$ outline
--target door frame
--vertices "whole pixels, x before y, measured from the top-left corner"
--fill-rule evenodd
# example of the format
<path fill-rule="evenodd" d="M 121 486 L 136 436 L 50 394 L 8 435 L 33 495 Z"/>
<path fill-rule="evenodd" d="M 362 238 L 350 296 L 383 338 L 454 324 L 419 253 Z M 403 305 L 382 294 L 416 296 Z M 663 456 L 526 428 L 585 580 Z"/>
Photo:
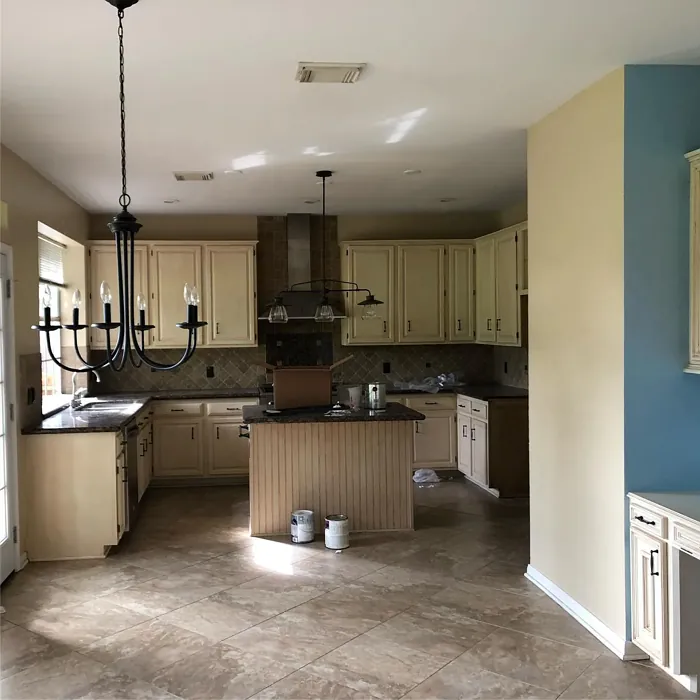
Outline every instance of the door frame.
<path fill-rule="evenodd" d="M 5 326 L 12 330 L 7 336 L 5 359 L 7 403 L 14 406 L 14 415 L 8 415 L 7 424 L 7 484 L 9 497 L 8 502 L 8 517 L 11 534 L 13 526 L 17 528 L 17 540 L 14 544 L 14 571 L 19 571 L 24 564 L 20 550 L 21 531 L 20 523 L 18 464 L 18 441 L 19 437 L 18 422 L 18 410 L 16 372 L 16 359 L 14 299 L 15 289 L 13 273 L 13 248 L 7 244 L 0 242 L 0 252 L 6 256 L 8 271 L 8 277 L 10 281 L 11 297 L 8 299 Z M 5 298 L 5 289 L 1 290 L 3 304 Z"/>

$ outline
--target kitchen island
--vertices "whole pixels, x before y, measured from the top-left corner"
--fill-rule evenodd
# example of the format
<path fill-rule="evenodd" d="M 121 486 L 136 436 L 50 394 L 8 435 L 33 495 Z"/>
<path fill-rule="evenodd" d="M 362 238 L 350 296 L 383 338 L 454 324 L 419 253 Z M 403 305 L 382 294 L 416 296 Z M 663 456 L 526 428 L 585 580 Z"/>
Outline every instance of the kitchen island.
<path fill-rule="evenodd" d="M 251 453 L 250 464 L 250 526 L 252 535 L 276 535 L 290 533 L 290 512 L 299 509 L 314 510 L 316 532 L 323 532 L 325 515 L 341 513 L 349 517 L 350 531 L 413 530 L 413 494 L 412 487 L 414 422 L 425 419 L 424 414 L 397 403 L 388 403 L 385 411 L 330 411 L 326 409 L 287 410 L 279 414 L 269 413 L 261 406 L 245 406 L 242 419 L 250 426 Z"/>

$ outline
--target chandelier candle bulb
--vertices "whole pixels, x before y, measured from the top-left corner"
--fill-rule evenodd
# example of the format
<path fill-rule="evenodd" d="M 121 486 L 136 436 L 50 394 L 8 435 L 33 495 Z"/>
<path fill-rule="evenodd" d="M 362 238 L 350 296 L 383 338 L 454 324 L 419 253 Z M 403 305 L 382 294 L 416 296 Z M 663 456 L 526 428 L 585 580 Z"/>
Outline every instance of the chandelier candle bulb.
<path fill-rule="evenodd" d="M 80 290 L 76 289 L 73 295 L 72 303 L 73 305 L 73 311 L 72 315 L 73 319 L 73 325 L 78 327 L 79 323 L 79 314 L 80 308 L 82 301 L 81 294 Z"/>
<path fill-rule="evenodd" d="M 139 311 L 139 326 L 146 326 L 146 317 L 145 315 L 147 306 L 146 304 L 146 300 L 143 294 L 139 294 L 137 298 L 137 303 Z"/>

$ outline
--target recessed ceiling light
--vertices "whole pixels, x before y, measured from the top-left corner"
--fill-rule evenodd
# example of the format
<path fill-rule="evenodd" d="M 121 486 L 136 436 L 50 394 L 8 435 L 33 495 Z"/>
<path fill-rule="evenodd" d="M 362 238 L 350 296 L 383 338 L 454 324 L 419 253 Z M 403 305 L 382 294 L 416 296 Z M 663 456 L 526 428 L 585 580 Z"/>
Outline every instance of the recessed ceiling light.
<path fill-rule="evenodd" d="M 164 202 L 166 204 L 175 204 L 180 202 L 180 200 L 176 198 L 173 198 L 169 199 L 165 199 Z"/>
<path fill-rule="evenodd" d="M 404 176 L 405 175 L 417 175 L 422 173 L 422 170 L 418 169 L 407 169 L 403 171 Z"/>
<path fill-rule="evenodd" d="M 440 198 L 439 201 L 441 203 L 448 203 L 456 201 L 456 198 L 454 197 L 443 197 L 445 198 Z"/>

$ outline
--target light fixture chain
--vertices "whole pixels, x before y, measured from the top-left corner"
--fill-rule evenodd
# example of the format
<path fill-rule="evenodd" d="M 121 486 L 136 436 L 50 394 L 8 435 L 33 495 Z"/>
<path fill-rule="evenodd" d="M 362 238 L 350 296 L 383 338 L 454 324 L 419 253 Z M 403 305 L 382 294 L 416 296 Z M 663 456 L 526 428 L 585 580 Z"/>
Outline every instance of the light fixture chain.
<path fill-rule="evenodd" d="M 120 95 L 119 93 L 120 105 L 121 149 L 121 161 L 122 193 L 119 199 L 119 203 L 125 211 L 131 202 L 131 199 L 127 192 L 126 148 L 126 124 L 125 101 L 125 91 L 124 87 L 125 81 L 124 40 L 124 30 L 123 26 L 124 10 L 119 9 L 118 14 L 119 22 L 118 26 L 119 48 L 119 62 L 120 64 L 119 73 Z"/>

